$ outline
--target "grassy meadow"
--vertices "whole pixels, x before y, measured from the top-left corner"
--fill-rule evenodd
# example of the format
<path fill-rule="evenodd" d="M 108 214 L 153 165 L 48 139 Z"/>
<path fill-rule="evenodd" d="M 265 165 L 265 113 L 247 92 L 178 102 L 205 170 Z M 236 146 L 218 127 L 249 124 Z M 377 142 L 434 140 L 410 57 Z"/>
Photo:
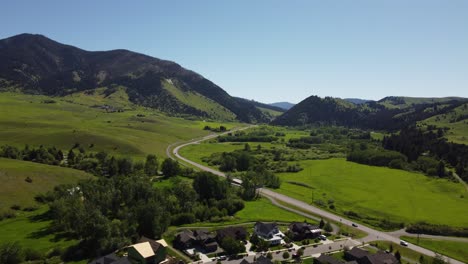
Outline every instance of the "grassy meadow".
<path fill-rule="evenodd" d="M 422 174 L 382 167 L 375 167 L 348 162 L 344 159 L 330 159 L 326 160 L 300 161 L 305 170 L 297 173 L 284 173 L 278 174 L 282 181 L 282 186 L 276 191 L 306 202 L 311 202 L 313 196 L 315 202 L 320 200 L 326 204 L 331 199 L 336 207 L 334 211 L 341 214 L 350 210 L 357 213 L 363 217 L 369 217 L 407 223 L 419 221 L 425 221 L 436 224 L 444 224 L 456 226 L 468 226 L 468 200 L 466 196 L 466 192 L 461 184 L 441 179 L 430 178 Z M 310 188 L 291 183 L 292 182 L 307 184 Z"/>
<path fill-rule="evenodd" d="M 468 264 L 468 242 L 455 241 L 441 240 L 425 238 L 419 238 L 419 244 L 417 238 L 413 237 L 401 237 L 406 241 L 426 248 L 436 252 L 453 258 L 464 262 Z"/>
<path fill-rule="evenodd" d="M 464 144 L 468 144 L 468 122 L 466 118 L 468 115 L 468 108 L 467 104 L 465 104 L 456 108 L 452 111 L 448 113 L 434 116 L 418 123 L 424 125 L 435 125 L 438 127 L 445 127 L 449 128 L 445 136 L 449 141 L 456 143 Z"/>
<path fill-rule="evenodd" d="M 12 93 L 0 93 L 0 137 L 0 145 L 7 144 L 22 147 L 26 144 L 34 146 L 55 146 L 64 150 L 70 149 L 75 143 L 79 143 L 89 151 L 106 151 L 115 154 L 141 158 L 150 153 L 161 157 L 165 156 L 165 150 L 167 146 L 175 142 L 188 140 L 209 134 L 211 132 L 203 130 L 204 126 L 218 127 L 222 124 L 229 129 L 239 125 L 238 123 L 225 123 L 198 121 L 192 121 L 181 118 L 169 117 L 151 109 L 133 106 L 125 100 L 125 94 L 108 99 L 98 94 L 79 93 L 62 98 L 52 98 L 44 96 Z M 117 108 L 125 109 L 124 112 L 107 112 L 95 105 L 113 105 Z M 51 99 L 56 103 L 45 103 Z"/>
<path fill-rule="evenodd" d="M 0 244 L 7 242 L 18 242 L 22 247 L 37 250 L 46 255 L 48 251 L 54 248 L 58 248 L 65 249 L 70 246 L 77 244 L 78 240 L 71 240 L 59 234 L 50 231 L 50 227 L 51 221 L 47 218 L 46 214 L 48 210 L 48 206 L 44 206 L 33 212 L 26 212 L 21 214 L 14 218 L 0 221 Z"/>
<path fill-rule="evenodd" d="M 24 161 L 0 158 L 0 177 L 2 181 L 0 196 L 0 212 L 8 210 L 12 205 L 18 205 L 23 208 L 37 205 L 34 200 L 35 195 L 52 190 L 54 186 L 61 184 L 75 183 L 79 180 L 92 177 L 91 175 L 79 170 Z M 24 180 L 28 177 L 33 181 L 30 183 Z"/>

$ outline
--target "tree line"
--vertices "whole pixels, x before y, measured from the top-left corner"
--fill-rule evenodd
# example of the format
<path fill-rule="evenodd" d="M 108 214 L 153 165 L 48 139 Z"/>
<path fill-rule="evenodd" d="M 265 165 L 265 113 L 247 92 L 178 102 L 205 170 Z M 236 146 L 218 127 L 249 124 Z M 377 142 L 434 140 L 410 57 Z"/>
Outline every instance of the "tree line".
<path fill-rule="evenodd" d="M 127 157 L 116 157 L 103 151 L 97 152 L 88 152 L 77 143 L 65 154 L 59 149 L 55 147 L 46 147 L 42 145 L 35 148 L 27 145 L 22 149 L 13 146 L 5 145 L 0 147 L 0 157 L 22 160 L 51 165 L 68 167 L 85 171 L 94 175 L 99 176 L 112 177 L 120 175 L 127 175 L 135 173 L 142 173 L 148 176 L 157 176 L 160 169 L 165 177 L 171 177 L 183 172 L 177 162 L 167 158 L 160 164 L 158 159 L 154 154 L 149 154 L 144 161 L 134 161 Z"/>

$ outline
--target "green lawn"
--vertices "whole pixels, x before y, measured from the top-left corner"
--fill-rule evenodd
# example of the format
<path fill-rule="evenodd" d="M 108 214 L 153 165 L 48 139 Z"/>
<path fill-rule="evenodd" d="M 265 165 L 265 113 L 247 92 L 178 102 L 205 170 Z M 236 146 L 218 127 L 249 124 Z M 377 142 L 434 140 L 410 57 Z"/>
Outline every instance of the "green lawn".
<path fill-rule="evenodd" d="M 201 223 L 195 223 L 186 226 L 197 226 L 195 227 L 204 226 L 209 227 L 229 225 L 239 224 L 243 223 L 252 222 L 262 221 L 271 222 L 302 222 L 306 220 L 310 223 L 314 224 L 318 224 L 315 220 L 309 219 L 297 214 L 288 211 L 273 205 L 270 201 L 265 198 L 260 198 L 253 201 L 246 201 L 244 209 L 236 213 L 230 220 L 216 223 L 205 222 Z"/>
<path fill-rule="evenodd" d="M 114 99 L 102 98 L 97 95 L 86 95 L 81 93 L 63 98 L 52 98 L 56 103 L 45 104 L 43 100 L 50 100 L 50 97 L 35 95 L 28 95 L 5 92 L 0 94 L 0 141 L 0 145 L 7 144 L 23 147 L 27 144 L 34 146 L 55 146 L 64 150 L 70 149 L 75 143 L 79 143 L 88 150 L 95 151 L 104 150 L 113 153 L 137 158 L 141 158 L 150 153 L 163 157 L 167 146 L 175 142 L 184 141 L 206 135 L 212 132 L 203 130 L 204 126 L 218 127 L 222 124 L 229 129 L 239 125 L 239 123 L 227 123 L 196 121 L 192 121 L 181 118 L 169 117 L 151 109 L 135 106 L 130 103 L 124 104 L 126 98 Z M 112 104 L 118 107 L 124 106 L 125 112 L 108 113 L 94 105 Z"/>
<path fill-rule="evenodd" d="M 381 167 L 375 167 L 349 162 L 343 159 L 330 159 L 328 160 L 314 160 L 300 162 L 304 170 L 298 173 L 284 173 L 278 174 L 283 181 L 279 192 L 303 201 L 310 203 L 313 195 L 314 201 L 321 200 L 325 203 L 332 199 L 336 207 L 336 212 L 340 213 L 351 210 L 363 216 L 388 219 L 394 221 L 412 222 L 421 221 L 437 224 L 446 224 L 456 226 L 468 226 L 468 199 L 462 198 L 462 194 L 466 197 L 466 192 L 461 184 L 425 176 L 421 174 Z M 312 189 L 286 182 L 289 181 L 301 182 L 313 187 Z"/>
<path fill-rule="evenodd" d="M 0 189 L 0 212 L 5 211 L 13 205 L 20 205 L 22 208 L 37 205 L 34 201 L 34 196 L 52 190 L 54 186 L 61 184 L 74 183 L 81 179 L 92 177 L 91 175 L 82 171 L 56 166 L 47 165 L 24 161 L 0 158 L 0 176 L 2 183 Z M 31 183 L 24 181 L 28 177 L 32 179 Z"/>
<path fill-rule="evenodd" d="M 417 238 L 413 237 L 406 237 L 406 236 L 401 239 L 420 246 L 450 257 L 468 263 L 468 242 L 450 241 L 424 238 L 420 238 L 418 244 Z"/>
<path fill-rule="evenodd" d="M 387 241 L 372 241 L 374 242 L 369 242 L 370 245 L 375 246 L 379 249 L 383 251 L 388 250 L 390 249 L 390 245 L 392 245 L 394 254 L 397 251 L 399 251 L 402 257 L 402 258 L 406 258 L 418 262 L 421 255 L 421 254 L 406 247 L 402 246 L 398 244 Z M 424 254 L 424 258 L 427 260 L 429 257 L 425 255 Z M 409 263 L 406 261 L 404 259 L 402 263 Z"/>

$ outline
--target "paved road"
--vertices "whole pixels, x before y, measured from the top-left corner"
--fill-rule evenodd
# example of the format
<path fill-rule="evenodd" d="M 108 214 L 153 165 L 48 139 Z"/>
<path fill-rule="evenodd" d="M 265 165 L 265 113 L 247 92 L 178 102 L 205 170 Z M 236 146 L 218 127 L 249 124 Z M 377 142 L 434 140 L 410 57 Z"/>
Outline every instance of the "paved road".
<path fill-rule="evenodd" d="M 353 222 L 340 216 L 334 214 L 306 203 L 267 189 L 261 189 L 260 191 L 262 195 L 273 198 L 279 201 L 290 204 L 296 207 L 302 208 L 304 210 L 331 220 L 342 223 L 344 225 L 352 226 Z M 245 130 L 254 126 L 249 126 L 230 131 L 220 134 L 214 134 L 206 136 L 200 139 L 190 141 L 186 143 L 177 146 L 172 151 L 175 157 L 200 169 L 225 178 L 227 176 L 223 173 L 183 157 L 178 153 L 180 149 L 186 146 L 194 144 L 198 144 L 203 141 L 215 138 L 221 135 L 236 131 Z M 367 226 L 360 225 L 356 228 L 369 234 L 367 236 L 359 241 L 366 242 L 377 240 L 384 240 L 393 242 L 399 245 L 400 241 L 398 236 L 391 235 L 391 233 L 387 233 L 367 227 Z M 425 255 L 434 256 L 436 253 L 427 249 L 409 243 L 408 248 Z M 463 264 L 463 262 L 448 257 L 444 257 L 452 264 Z"/>
<path fill-rule="evenodd" d="M 360 244 L 359 242 L 349 239 L 345 239 L 347 240 L 342 240 L 325 244 L 319 245 L 316 247 L 309 246 L 305 247 L 303 257 L 308 257 L 312 256 L 317 257 L 322 253 L 326 253 L 339 251 L 347 247 L 351 248 Z M 254 256 L 258 259 L 263 253 L 257 253 L 253 255 L 249 254 L 249 255 L 239 259 L 223 261 L 223 264 L 238 264 L 244 259 L 252 263 L 254 260 Z M 271 251 L 273 259 L 271 260 L 275 261 L 276 260 L 281 261 L 286 260 L 283 258 L 283 254 L 285 251 L 289 251 L 290 256 L 296 252 L 296 250 L 281 249 L 279 250 Z M 217 261 L 212 261 L 210 262 L 206 262 L 203 264 L 215 264 Z M 265 256 L 267 254 L 263 254 Z"/>

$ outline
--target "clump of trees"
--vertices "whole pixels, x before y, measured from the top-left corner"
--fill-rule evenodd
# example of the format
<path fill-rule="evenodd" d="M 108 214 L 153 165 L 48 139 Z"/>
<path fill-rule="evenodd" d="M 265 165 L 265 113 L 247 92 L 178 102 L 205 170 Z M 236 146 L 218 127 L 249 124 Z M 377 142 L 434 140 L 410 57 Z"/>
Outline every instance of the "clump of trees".
<path fill-rule="evenodd" d="M 443 138 L 444 130 L 433 126 L 425 130 L 412 126 L 401 129 L 400 133 L 384 137 L 382 145 L 385 149 L 397 151 L 403 154 L 407 157 L 408 162 L 414 164 L 413 169 L 424 171 L 426 174 L 442 177 L 450 176 L 450 172 L 445 171 L 445 163 L 455 168 L 458 175 L 467 182 L 468 180 L 468 145 L 452 143 Z"/>
<path fill-rule="evenodd" d="M 145 174 L 130 175 L 82 181 L 77 185 L 61 185 L 45 195 L 41 199 L 49 204 L 54 231 L 64 232 L 81 241 L 80 248 L 85 250 L 88 255 L 109 252 L 135 241 L 139 236 L 160 237 L 167 227 L 172 224 L 177 225 L 209 220 L 214 221 L 233 215 L 244 207 L 243 201 L 227 181 L 207 172 L 195 173 L 193 185 L 174 177 L 172 187 L 154 188 Z"/>

